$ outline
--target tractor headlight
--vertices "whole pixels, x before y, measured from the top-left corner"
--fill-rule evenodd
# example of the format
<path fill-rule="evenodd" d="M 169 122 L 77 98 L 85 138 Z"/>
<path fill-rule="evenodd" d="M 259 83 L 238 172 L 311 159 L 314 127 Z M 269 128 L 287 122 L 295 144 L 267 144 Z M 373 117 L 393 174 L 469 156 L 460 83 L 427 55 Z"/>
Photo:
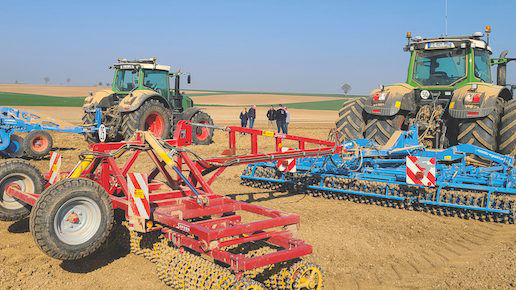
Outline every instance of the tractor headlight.
<path fill-rule="evenodd" d="M 430 92 L 427 90 L 422 90 L 420 94 L 421 98 L 426 100 L 427 99 L 430 97 Z"/>

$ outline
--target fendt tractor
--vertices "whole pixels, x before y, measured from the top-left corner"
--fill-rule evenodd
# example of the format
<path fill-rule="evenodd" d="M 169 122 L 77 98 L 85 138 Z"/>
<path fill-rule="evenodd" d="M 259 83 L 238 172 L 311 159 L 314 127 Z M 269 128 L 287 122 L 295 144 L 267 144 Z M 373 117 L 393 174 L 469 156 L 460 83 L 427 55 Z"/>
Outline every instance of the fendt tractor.
<path fill-rule="evenodd" d="M 180 91 L 180 72 L 170 72 L 171 66 L 157 64 L 156 58 L 134 60 L 120 59 L 110 68 L 114 68 L 114 78 L 112 84 L 112 88 L 92 93 L 85 99 L 83 106 L 84 112 L 83 121 L 86 126 L 94 123 L 96 108 L 102 108 L 102 123 L 108 128 L 106 141 L 112 142 L 130 139 L 137 130 L 149 130 L 157 137 L 163 139 L 168 139 L 172 136 L 172 132 L 179 120 L 188 120 L 195 124 L 214 125 L 211 117 L 205 112 L 194 106 L 193 101 L 187 96 L 183 95 Z M 199 127 L 194 125 L 193 136 L 194 144 L 211 144 L 214 130 L 208 126 Z M 97 133 L 86 134 L 86 140 L 90 143 L 96 143 L 100 141 Z M 174 78 L 174 87 L 172 90 L 169 81 Z M 191 82 L 191 76 L 187 75 L 187 83 Z"/>
<path fill-rule="evenodd" d="M 516 58 L 507 58 L 507 51 L 503 51 L 499 58 L 491 58 L 492 51 L 489 45 L 489 36 L 491 28 L 486 26 L 486 40 L 482 32 L 477 32 L 470 36 L 451 36 L 432 38 L 412 37 L 410 32 L 407 33 L 408 42 L 404 50 L 410 52 L 410 58 L 406 82 L 383 86 L 372 91 L 369 97 L 361 98 L 345 103 L 339 112 L 339 117 L 336 124 L 340 139 L 350 140 L 363 137 L 374 141 L 381 145 L 385 144 L 396 130 L 407 130 L 411 124 L 417 124 L 419 128 L 419 140 L 428 148 L 445 148 L 458 144 L 472 144 L 507 155 L 516 155 L 516 101 L 513 97 L 516 86 L 506 84 L 506 64 Z M 497 64 L 497 83 L 493 84 L 490 68 Z"/>

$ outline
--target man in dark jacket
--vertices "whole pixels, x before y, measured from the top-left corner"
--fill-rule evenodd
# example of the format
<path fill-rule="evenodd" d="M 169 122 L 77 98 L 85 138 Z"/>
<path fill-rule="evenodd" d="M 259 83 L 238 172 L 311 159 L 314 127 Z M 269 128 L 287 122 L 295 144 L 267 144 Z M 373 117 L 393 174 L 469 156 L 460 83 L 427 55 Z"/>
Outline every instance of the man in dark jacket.
<path fill-rule="evenodd" d="M 254 127 L 254 123 L 256 116 L 256 105 L 252 105 L 252 106 L 248 111 L 249 128 L 253 128 Z"/>
<path fill-rule="evenodd" d="M 248 117 L 248 113 L 246 108 L 244 108 L 244 109 L 240 114 L 241 127 L 244 127 L 244 129 L 247 125 Z"/>
<path fill-rule="evenodd" d="M 275 111 L 275 115 L 276 123 L 278 128 L 278 132 L 279 134 L 282 130 L 285 135 L 286 133 L 286 120 L 287 114 L 282 104 L 280 104 L 278 109 Z"/>
<path fill-rule="evenodd" d="M 275 120 L 275 110 L 273 106 L 271 105 L 270 109 L 267 112 L 266 116 L 268 120 L 268 125 L 271 126 L 273 125 L 273 121 Z"/>

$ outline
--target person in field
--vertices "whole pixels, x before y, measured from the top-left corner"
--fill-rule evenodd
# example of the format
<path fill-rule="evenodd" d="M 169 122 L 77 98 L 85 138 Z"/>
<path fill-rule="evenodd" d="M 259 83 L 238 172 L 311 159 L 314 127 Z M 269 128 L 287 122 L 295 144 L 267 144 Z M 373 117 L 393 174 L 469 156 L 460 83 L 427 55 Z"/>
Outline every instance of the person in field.
<path fill-rule="evenodd" d="M 271 105 L 270 109 L 267 112 L 266 116 L 268 120 L 268 125 L 269 127 L 273 126 L 273 121 L 275 121 L 275 110 L 273 106 Z"/>
<path fill-rule="evenodd" d="M 241 127 L 244 127 L 244 129 L 247 125 L 248 117 L 248 113 L 246 108 L 245 108 L 241 111 L 240 115 Z"/>
<path fill-rule="evenodd" d="M 256 105 L 252 105 L 248 112 L 249 128 L 253 128 L 256 116 Z"/>
<path fill-rule="evenodd" d="M 290 112 L 289 112 L 287 107 L 285 106 L 284 108 L 286 113 L 285 128 L 284 133 L 287 134 L 288 134 L 288 129 L 290 121 Z"/>
<path fill-rule="evenodd" d="M 286 118 L 287 114 L 282 104 L 280 104 L 278 109 L 275 112 L 275 116 L 278 132 L 279 133 L 282 131 L 285 135 L 286 133 Z"/>

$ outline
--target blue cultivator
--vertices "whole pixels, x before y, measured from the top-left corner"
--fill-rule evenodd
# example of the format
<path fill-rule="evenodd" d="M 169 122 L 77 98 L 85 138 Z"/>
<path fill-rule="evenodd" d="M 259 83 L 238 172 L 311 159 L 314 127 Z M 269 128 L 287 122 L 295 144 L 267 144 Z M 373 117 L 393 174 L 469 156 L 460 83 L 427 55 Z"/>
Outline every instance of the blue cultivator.
<path fill-rule="evenodd" d="M 342 153 L 318 157 L 296 159 L 295 172 L 282 172 L 277 169 L 278 163 L 265 162 L 248 165 L 241 176 L 243 184 L 253 187 L 307 193 L 311 195 L 339 199 L 349 199 L 357 201 L 417 210 L 423 210 L 445 215 L 457 215 L 464 218 L 473 218 L 513 223 L 516 215 L 516 173 L 514 169 L 514 157 L 506 156 L 469 144 L 461 144 L 442 150 L 432 150 L 424 148 L 418 141 L 417 127 L 413 126 L 409 131 L 397 131 L 385 146 L 379 146 L 370 140 L 359 139 L 344 143 Z"/>
<path fill-rule="evenodd" d="M 51 149 L 53 144 L 52 138 L 48 131 L 68 133 L 84 134 L 86 133 L 99 132 L 99 135 L 105 135 L 106 128 L 101 124 L 102 112 L 98 108 L 96 114 L 95 123 L 88 126 L 81 126 L 63 127 L 53 122 L 47 121 L 34 114 L 13 108 L 5 107 L 0 107 L 0 153 L 5 156 L 10 157 L 17 157 L 40 158 L 45 157 Z M 28 133 L 24 139 L 14 133 Z"/>

